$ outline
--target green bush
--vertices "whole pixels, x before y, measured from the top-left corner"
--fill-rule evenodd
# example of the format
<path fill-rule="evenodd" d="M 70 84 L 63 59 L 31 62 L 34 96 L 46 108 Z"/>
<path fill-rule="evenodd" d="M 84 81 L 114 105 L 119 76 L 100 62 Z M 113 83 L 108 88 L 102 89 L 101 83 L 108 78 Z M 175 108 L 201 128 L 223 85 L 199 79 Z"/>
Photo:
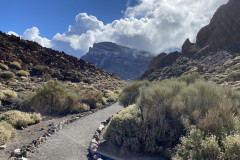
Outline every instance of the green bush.
<path fill-rule="evenodd" d="M 145 140 L 141 138 L 145 137 L 141 135 L 146 134 L 144 130 L 140 129 L 144 127 L 142 127 L 142 123 L 140 111 L 136 106 L 135 104 L 124 109 L 119 113 L 113 116 L 110 122 L 107 127 L 107 129 L 103 136 L 104 136 L 105 141 L 106 139 L 110 144 L 110 145 L 119 147 L 122 150 L 119 152 L 123 153 L 127 151 L 134 153 L 140 152 L 142 147 L 142 144 Z"/>
<path fill-rule="evenodd" d="M 3 145 L 8 142 L 12 139 L 16 137 L 17 133 L 15 129 L 8 123 L 4 121 L 1 121 L 0 124 L 0 146 Z"/>
<path fill-rule="evenodd" d="M 119 100 L 120 104 L 124 106 L 125 107 L 129 106 L 130 105 L 135 103 L 139 95 L 139 88 L 142 86 L 146 86 L 150 83 L 146 81 L 135 81 L 137 82 L 133 82 L 129 84 L 124 88 L 122 92 L 119 96 Z"/>
<path fill-rule="evenodd" d="M 173 156 L 172 155 L 172 160 L 198 160 L 209 159 L 213 160 L 222 159 L 222 154 L 221 149 L 215 136 L 205 137 L 204 138 L 204 133 L 200 130 L 194 127 L 189 131 L 188 135 L 181 138 L 181 144 L 176 146 L 175 150 L 176 150 Z"/>
<path fill-rule="evenodd" d="M 30 72 L 32 74 L 30 75 L 35 75 L 40 76 L 44 74 L 45 73 L 49 73 L 50 71 L 49 67 L 47 66 L 41 65 L 37 65 L 33 67 Z"/>
<path fill-rule="evenodd" d="M 88 90 L 81 90 L 80 93 L 80 100 L 81 102 L 89 105 L 91 109 L 93 109 L 98 108 L 102 106 L 103 103 L 104 105 L 103 97 L 101 93 L 102 92 L 100 92 L 96 90 L 92 90 L 86 89 Z"/>
<path fill-rule="evenodd" d="M 103 93 L 104 97 L 105 97 L 107 102 L 112 102 L 117 101 L 118 97 L 118 95 L 112 91 L 108 90 L 105 90 Z"/>
<path fill-rule="evenodd" d="M 180 136 L 184 134 L 183 126 L 175 115 L 173 115 L 172 104 L 176 95 L 186 86 L 186 82 L 181 82 L 174 80 L 169 80 L 158 82 L 153 83 L 147 87 L 143 87 L 141 90 L 139 99 L 137 103 L 141 111 L 142 116 L 144 123 L 149 125 L 148 133 L 149 135 L 149 141 L 151 141 L 150 145 L 146 148 L 147 152 L 154 153 L 159 151 L 155 149 L 160 147 L 171 148 L 177 143 Z"/>
<path fill-rule="evenodd" d="M 0 100 L 4 100 L 2 101 L 8 100 L 12 98 L 17 98 L 18 96 L 16 92 L 12 90 L 1 90 L 0 93 Z"/>
<path fill-rule="evenodd" d="M 0 121 L 5 121 L 12 125 L 14 127 L 19 129 L 19 128 L 23 127 L 27 127 L 29 125 L 35 124 L 41 122 L 41 118 L 40 114 L 35 114 L 37 113 L 31 114 L 22 112 L 14 110 L 10 111 L 4 113 L 0 115 Z"/>
<path fill-rule="evenodd" d="M 44 82 L 43 86 L 39 87 L 34 94 L 30 96 L 26 99 L 24 104 L 28 107 L 32 108 L 38 112 L 44 114 L 56 114 L 69 113 L 72 107 L 76 105 L 78 101 L 78 97 L 76 93 L 72 92 L 72 93 L 68 91 L 64 85 L 61 82 L 57 81 L 49 81 L 45 83 Z"/>
<path fill-rule="evenodd" d="M 239 81 L 240 79 L 240 71 L 238 70 L 239 71 L 234 71 L 228 74 L 227 79 L 227 81 Z"/>
<path fill-rule="evenodd" d="M 207 134 L 209 132 L 219 137 L 223 136 L 230 133 L 232 131 L 237 129 L 236 119 L 234 115 L 238 114 L 238 109 L 232 104 L 231 100 L 233 97 L 231 89 L 221 87 L 213 83 L 197 82 L 183 89 L 175 98 L 173 102 L 173 111 L 176 117 L 181 117 L 183 123 L 186 128 L 191 125 L 195 125 Z"/>
<path fill-rule="evenodd" d="M 225 153 L 224 156 L 225 156 L 224 159 L 232 160 L 236 160 L 239 159 L 240 155 L 240 135 L 236 134 L 234 135 L 230 135 L 226 137 L 223 141 L 223 145 Z"/>
<path fill-rule="evenodd" d="M 127 119 L 125 116 L 129 115 L 127 111 L 131 113 L 131 109 L 128 108 L 113 118 L 112 122 L 108 125 L 105 138 L 109 141 L 111 145 L 116 145 L 122 148 L 122 152 L 128 152 L 130 147 L 132 152 L 138 152 L 138 149 L 132 149 L 139 147 L 141 153 L 159 154 L 166 153 L 164 156 L 168 156 L 166 151 L 175 147 L 179 142 L 180 137 L 185 135 L 187 131 L 191 129 L 191 126 L 196 126 L 196 130 L 191 131 L 195 133 L 201 132 L 200 139 L 195 139 L 193 138 L 190 131 L 190 136 L 185 139 L 191 147 L 196 143 L 195 152 L 194 149 L 182 149 L 182 157 L 187 157 L 190 159 L 197 159 L 202 156 L 215 158 L 222 156 L 221 150 L 222 146 L 221 142 L 226 136 L 240 132 L 239 111 L 239 105 L 240 99 L 239 93 L 230 89 L 209 82 L 195 81 L 188 77 L 186 78 L 174 79 L 157 82 L 153 82 L 140 88 L 138 98 L 135 108 L 139 108 L 138 114 L 130 114 L 131 119 Z M 139 130 L 135 132 L 135 125 Z M 125 92 L 131 94 L 136 92 Z M 140 121 L 136 121 L 139 117 Z M 132 126 L 133 132 L 130 129 Z M 188 144 L 182 144 L 186 146 Z"/>
<path fill-rule="evenodd" d="M 6 72 L 0 72 L 0 79 L 7 80 L 8 80 L 14 77 L 15 76 L 14 73 L 13 73 L 9 71 L 4 71 Z"/>

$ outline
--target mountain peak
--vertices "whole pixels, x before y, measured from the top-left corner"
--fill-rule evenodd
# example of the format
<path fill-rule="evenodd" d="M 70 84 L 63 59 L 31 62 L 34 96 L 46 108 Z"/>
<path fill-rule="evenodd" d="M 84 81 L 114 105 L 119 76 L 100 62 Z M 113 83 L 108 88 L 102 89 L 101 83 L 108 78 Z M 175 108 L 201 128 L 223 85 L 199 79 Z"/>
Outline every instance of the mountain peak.
<path fill-rule="evenodd" d="M 139 78 L 142 73 L 146 70 L 150 62 L 154 56 L 152 53 L 144 51 L 140 51 L 136 49 L 132 49 L 128 47 L 122 46 L 119 45 L 111 42 L 99 42 L 101 43 L 96 43 L 91 47 L 89 48 L 89 52 L 85 55 L 82 58 L 82 59 L 106 70 L 109 72 L 114 72 L 123 79 L 127 80 L 128 79 L 134 80 Z"/>

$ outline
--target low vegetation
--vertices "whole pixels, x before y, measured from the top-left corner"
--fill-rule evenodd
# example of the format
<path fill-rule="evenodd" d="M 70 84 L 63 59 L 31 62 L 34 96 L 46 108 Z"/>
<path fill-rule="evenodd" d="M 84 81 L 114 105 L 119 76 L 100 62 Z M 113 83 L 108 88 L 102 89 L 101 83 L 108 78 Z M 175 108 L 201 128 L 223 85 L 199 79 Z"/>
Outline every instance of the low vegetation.
<path fill-rule="evenodd" d="M 128 104 L 135 104 L 128 107 L 112 118 L 104 134 L 104 138 L 109 142 L 110 146 L 116 146 L 121 148 L 121 153 L 125 154 L 129 152 L 134 153 L 158 154 L 167 158 L 178 159 L 204 159 L 208 158 L 213 159 L 232 159 L 236 155 L 228 154 L 231 152 L 239 155 L 240 146 L 237 138 L 240 130 L 239 125 L 240 125 L 239 118 L 240 93 L 229 88 L 220 86 L 214 83 L 201 81 L 197 74 L 183 76 L 177 79 L 173 79 L 150 83 L 144 82 L 138 82 L 130 84 L 124 89 L 120 96 L 121 101 L 121 95 L 129 95 L 126 97 L 135 97 L 130 100 L 121 102 L 125 107 Z M 139 85 L 139 83 L 144 83 L 144 85 Z"/>
<path fill-rule="evenodd" d="M 17 133 L 16 130 L 11 126 L 13 125 L 11 125 L 5 121 L 0 121 L 0 145 L 3 145 L 8 142 L 12 139 L 16 137 Z"/>
<path fill-rule="evenodd" d="M 0 68 L 4 70 L 8 70 L 9 69 L 8 66 L 2 63 L 0 63 Z"/>
<path fill-rule="evenodd" d="M 40 113 L 45 114 L 55 114 L 68 113 L 70 110 L 72 106 L 76 105 L 78 101 L 78 97 L 76 93 L 72 92 L 72 93 L 68 91 L 64 85 L 61 82 L 57 81 L 49 81 L 45 83 L 41 87 L 37 88 L 36 92 L 32 93 L 25 99 L 24 104 L 27 108 L 32 109 Z"/>
<path fill-rule="evenodd" d="M 16 75 L 20 76 L 24 76 L 27 77 L 31 74 L 29 72 L 24 70 L 21 70 L 17 72 Z"/>
<path fill-rule="evenodd" d="M 139 95 L 139 89 L 141 86 L 145 86 L 146 84 L 146 86 L 150 83 L 146 81 L 136 81 L 138 82 L 131 83 L 126 86 L 123 90 L 121 94 L 119 96 L 119 100 L 120 104 L 124 106 L 125 107 L 129 106 L 130 105 L 135 103 Z"/>
<path fill-rule="evenodd" d="M 103 93 L 104 97 L 105 97 L 107 102 L 113 102 L 117 101 L 118 98 L 118 94 L 117 94 L 110 90 L 105 90 Z"/>
<path fill-rule="evenodd" d="M 0 115 L 0 121 L 5 121 L 10 124 L 15 128 L 19 129 L 23 127 L 25 128 L 26 127 L 29 125 L 37 124 L 37 123 L 41 122 L 41 116 L 40 114 L 32 113 L 27 113 L 15 110 L 13 110 L 4 113 Z"/>
<path fill-rule="evenodd" d="M 0 81 L 1 79 L 4 80 L 9 80 L 15 76 L 15 74 L 9 71 L 3 71 L 5 72 L 0 72 Z"/>
<path fill-rule="evenodd" d="M 10 66 L 11 66 L 16 69 L 21 69 L 21 64 L 19 62 L 15 61 L 11 62 L 10 61 Z"/>

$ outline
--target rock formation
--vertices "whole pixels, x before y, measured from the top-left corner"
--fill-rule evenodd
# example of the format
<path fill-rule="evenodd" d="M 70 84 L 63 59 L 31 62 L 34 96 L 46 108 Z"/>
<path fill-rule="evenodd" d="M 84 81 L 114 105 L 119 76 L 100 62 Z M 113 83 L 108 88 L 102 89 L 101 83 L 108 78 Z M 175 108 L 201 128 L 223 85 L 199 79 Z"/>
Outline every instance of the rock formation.
<path fill-rule="evenodd" d="M 109 72 L 113 72 L 115 73 L 121 78 L 125 80 L 135 80 L 139 78 L 142 73 L 146 70 L 149 65 L 149 64 L 153 57 L 153 54 L 148 52 L 143 51 L 139 51 L 135 49 L 133 49 L 115 44 L 110 42 L 102 42 L 100 43 L 96 43 L 91 47 L 89 48 L 89 52 L 85 55 L 82 58 L 82 59 L 95 65 Z"/>

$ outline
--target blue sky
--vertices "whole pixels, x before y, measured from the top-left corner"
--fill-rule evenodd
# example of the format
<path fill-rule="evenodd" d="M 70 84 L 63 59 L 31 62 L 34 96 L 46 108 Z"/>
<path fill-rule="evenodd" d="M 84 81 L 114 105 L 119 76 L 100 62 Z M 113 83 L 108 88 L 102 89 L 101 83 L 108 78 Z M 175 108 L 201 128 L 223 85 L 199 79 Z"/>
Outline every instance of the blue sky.
<path fill-rule="evenodd" d="M 1 20 L 0 26 L 0 30 L 7 32 L 11 30 L 19 34 L 23 34 L 24 30 L 35 26 L 41 31 L 41 36 L 51 39 L 56 33 L 62 33 L 66 31 L 69 25 L 74 23 L 75 16 L 79 13 L 85 12 L 91 15 L 95 15 L 99 19 L 105 23 L 110 23 L 116 19 L 120 19 L 123 15 L 122 11 L 126 10 L 127 0 L 5 0 L 1 2 L 0 18 Z M 132 5 L 137 3 L 132 1 Z"/>
<path fill-rule="evenodd" d="M 125 46 L 141 50 L 145 50 L 157 54 L 175 49 L 180 49 L 184 41 L 188 38 L 194 43 L 198 31 L 204 26 L 208 24 L 215 11 L 220 5 L 224 4 L 229 0 L 150 0 L 5 0 L 1 1 L 0 20 L 0 30 L 6 33 L 19 36 L 23 39 L 35 41 L 45 47 L 52 48 L 74 56 L 79 57 L 87 53 L 89 48 L 95 43 L 105 41 L 110 41 Z"/>

